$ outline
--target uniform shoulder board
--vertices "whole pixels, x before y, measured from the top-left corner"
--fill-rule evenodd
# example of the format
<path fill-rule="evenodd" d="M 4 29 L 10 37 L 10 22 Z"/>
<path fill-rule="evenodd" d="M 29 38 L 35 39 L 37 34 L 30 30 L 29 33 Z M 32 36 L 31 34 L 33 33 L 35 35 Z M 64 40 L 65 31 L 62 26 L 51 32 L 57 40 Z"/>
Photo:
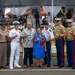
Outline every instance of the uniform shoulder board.
<path fill-rule="evenodd" d="M 51 31 L 53 30 L 49 29 L 50 32 L 53 32 Z"/>

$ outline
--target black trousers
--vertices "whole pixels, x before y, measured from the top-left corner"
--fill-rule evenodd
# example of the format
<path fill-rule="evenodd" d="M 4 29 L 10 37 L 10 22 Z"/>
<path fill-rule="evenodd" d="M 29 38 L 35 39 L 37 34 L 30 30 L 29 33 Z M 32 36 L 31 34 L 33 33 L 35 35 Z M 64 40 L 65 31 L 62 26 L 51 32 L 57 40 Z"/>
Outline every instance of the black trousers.
<path fill-rule="evenodd" d="M 27 65 L 27 60 L 29 56 L 29 63 L 30 65 L 33 64 L 33 48 L 24 48 L 24 65 Z"/>
<path fill-rule="evenodd" d="M 45 54 L 44 63 L 50 65 L 51 63 L 51 43 L 50 42 L 46 42 L 46 46 L 47 52 L 45 52 Z"/>
<path fill-rule="evenodd" d="M 10 54 L 11 49 L 10 46 L 10 42 L 7 42 L 7 64 L 9 64 Z"/>
<path fill-rule="evenodd" d="M 40 21 L 38 20 L 36 20 L 36 28 L 39 27 L 40 27 Z"/>

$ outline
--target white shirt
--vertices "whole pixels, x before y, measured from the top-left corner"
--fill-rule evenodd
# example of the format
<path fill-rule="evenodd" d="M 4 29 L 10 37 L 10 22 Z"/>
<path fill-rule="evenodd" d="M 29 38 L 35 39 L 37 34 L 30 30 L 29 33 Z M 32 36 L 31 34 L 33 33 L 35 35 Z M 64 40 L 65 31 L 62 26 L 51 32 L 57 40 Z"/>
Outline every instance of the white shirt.
<path fill-rule="evenodd" d="M 27 22 L 31 22 L 29 21 L 33 22 L 33 15 L 29 14 L 27 17 Z M 32 24 L 33 24 L 33 23 L 32 22 Z"/>
<path fill-rule="evenodd" d="M 51 17 L 52 16 L 47 16 L 46 19 L 48 22 L 49 24 Z"/>
<path fill-rule="evenodd" d="M 73 19 L 75 16 L 75 12 L 72 17 Z"/>
<path fill-rule="evenodd" d="M 72 26 L 75 26 L 75 22 L 71 23 L 74 25 Z"/>
<path fill-rule="evenodd" d="M 47 39 L 49 38 L 53 39 L 51 38 L 54 38 L 54 36 L 53 32 L 51 28 L 47 28 L 49 29 L 47 30 L 44 28 L 42 31 L 42 32 L 45 37 L 47 42 L 48 40 Z"/>
<path fill-rule="evenodd" d="M 12 37 L 16 35 L 17 33 L 18 36 L 10 41 L 13 42 L 19 42 L 20 40 L 20 30 L 12 29 L 9 33 L 9 37 Z"/>

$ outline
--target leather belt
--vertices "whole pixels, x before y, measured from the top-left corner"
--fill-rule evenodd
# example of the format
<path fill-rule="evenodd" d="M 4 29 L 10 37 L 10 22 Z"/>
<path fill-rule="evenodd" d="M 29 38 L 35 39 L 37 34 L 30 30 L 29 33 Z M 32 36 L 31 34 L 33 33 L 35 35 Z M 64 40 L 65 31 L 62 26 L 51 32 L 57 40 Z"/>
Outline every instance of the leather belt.
<path fill-rule="evenodd" d="M 75 39 L 70 39 L 66 41 L 71 41 Z"/>
<path fill-rule="evenodd" d="M 0 42 L 1 43 L 7 43 L 5 42 Z"/>

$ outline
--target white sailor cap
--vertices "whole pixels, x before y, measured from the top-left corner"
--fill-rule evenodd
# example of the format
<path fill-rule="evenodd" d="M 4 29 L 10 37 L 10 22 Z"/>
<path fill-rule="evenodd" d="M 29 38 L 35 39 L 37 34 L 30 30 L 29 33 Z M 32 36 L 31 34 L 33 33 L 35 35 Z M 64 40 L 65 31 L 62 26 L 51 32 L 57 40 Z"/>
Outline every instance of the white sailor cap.
<path fill-rule="evenodd" d="M 70 23 L 74 21 L 71 19 L 66 19 L 66 22 Z"/>
<path fill-rule="evenodd" d="M 55 21 L 61 21 L 61 18 L 55 18 Z"/>
<path fill-rule="evenodd" d="M 13 21 L 13 25 L 16 25 L 21 23 L 18 21 Z"/>

